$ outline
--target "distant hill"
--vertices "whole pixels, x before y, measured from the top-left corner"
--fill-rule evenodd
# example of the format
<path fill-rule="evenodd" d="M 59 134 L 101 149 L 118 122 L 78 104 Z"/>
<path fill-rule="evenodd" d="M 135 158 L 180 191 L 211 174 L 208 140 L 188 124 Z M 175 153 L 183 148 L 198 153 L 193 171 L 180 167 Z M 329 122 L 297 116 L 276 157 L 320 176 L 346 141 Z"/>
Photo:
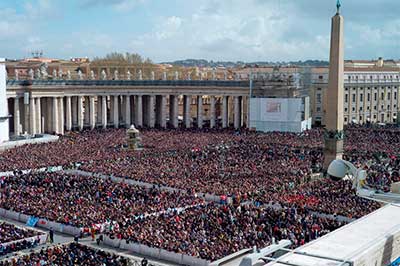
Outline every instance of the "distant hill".
<path fill-rule="evenodd" d="M 169 64 L 177 66 L 186 67 L 228 67 L 226 68 L 252 66 L 252 67 L 257 66 L 272 66 L 276 65 L 285 66 L 289 65 L 300 66 L 328 66 L 330 62 L 319 60 L 293 61 L 287 62 L 269 62 L 265 61 L 253 62 L 245 62 L 239 61 L 235 62 L 231 61 L 210 61 L 203 59 L 187 59 L 183 60 L 178 60 L 171 62 L 163 62 L 160 64 Z"/>

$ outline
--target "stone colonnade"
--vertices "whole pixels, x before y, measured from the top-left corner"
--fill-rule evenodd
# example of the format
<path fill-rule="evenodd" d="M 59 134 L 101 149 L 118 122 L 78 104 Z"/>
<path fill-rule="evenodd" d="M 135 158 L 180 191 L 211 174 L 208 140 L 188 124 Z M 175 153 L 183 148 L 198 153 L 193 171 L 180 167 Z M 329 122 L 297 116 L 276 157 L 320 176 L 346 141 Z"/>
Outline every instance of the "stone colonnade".
<path fill-rule="evenodd" d="M 237 129 L 248 125 L 248 96 L 210 95 L 156 95 L 120 94 L 88 95 L 68 95 L 48 97 L 34 95 L 25 93 L 22 97 L 9 98 L 10 113 L 12 117 L 10 121 L 13 135 L 49 133 L 54 134 L 64 134 L 65 131 L 113 127 L 113 128 L 128 127 L 133 124 L 137 127 L 160 128 L 176 128 L 180 127 L 187 128 L 195 127 L 200 128 L 206 127 L 213 128 L 226 128 L 232 126 Z"/>

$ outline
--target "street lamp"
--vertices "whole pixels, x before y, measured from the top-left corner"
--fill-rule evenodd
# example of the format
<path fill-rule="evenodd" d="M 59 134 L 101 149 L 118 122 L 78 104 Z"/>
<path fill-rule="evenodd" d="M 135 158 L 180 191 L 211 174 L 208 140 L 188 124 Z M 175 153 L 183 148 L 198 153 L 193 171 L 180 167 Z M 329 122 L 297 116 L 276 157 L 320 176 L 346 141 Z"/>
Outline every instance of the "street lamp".
<path fill-rule="evenodd" d="M 328 170 L 328 174 L 332 180 L 337 181 L 347 178 L 351 180 L 353 184 L 353 187 L 356 191 L 356 195 L 363 198 L 383 203 L 387 203 L 391 204 L 396 203 L 400 203 L 400 194 L 393 193 L 389 192 L 384 192 L 380 190 L 377 190 L 366 185 L 367 174 L 365 170 L 356 168 L 353 164 L 347 161 L 343 160 L 335 160 L 330 163 Z"/>

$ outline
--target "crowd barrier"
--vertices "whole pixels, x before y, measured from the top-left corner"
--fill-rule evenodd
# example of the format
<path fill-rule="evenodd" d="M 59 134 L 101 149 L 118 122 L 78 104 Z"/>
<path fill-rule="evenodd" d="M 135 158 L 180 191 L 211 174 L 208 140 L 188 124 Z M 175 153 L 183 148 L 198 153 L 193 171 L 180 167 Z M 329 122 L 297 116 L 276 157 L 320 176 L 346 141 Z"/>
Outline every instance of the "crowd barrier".
<path fill-rule="evenodd" d="M 0 146 L 0 151 L 3 151 L 28 144 L 38 144 L 45 143 L 54 142 L 59 140 L 59 136 L 57 136 L 46 134 L 41 134 L 39 138 L 37 134 L 35 138 L 23 139 L 18 139 L 16 140 L 3 142 Z"/>
<path fill-rule="evenodd" d="M 35 241 L 35 240 L 39 239 L 39 241 L 38 245 L 42 245 L 46 243 L 48 235 L 47 233 L 44 233 L 38 236 L 35 236 L 22 239 L 5 243 L 1 243 L 2 246 L 5 247 L 6 247 L 13 244 L 19 243 L 24 241 L 31 242 Z"/>
<path fill-rule="evenodd" d="M 151 188 L 155 186 L 159 189 L 162 190 L 170 192 L 179 192 L 186 193 L 186 191 L 184 190 L 166 186 L 160 186 L 156 184 L 144 182 L 126 178 L 118 177 L 96 173 L 88 172 L 80 170 L 75 169 L 73 170 L 64 170 L 63 172 L 67 174 L 72 174 L 86 176 L 91 176 L 104 179 L 109 179 L 117 183 L 124 183 L 141 187 L 147 188 Z M 197 193 L 198 197 L 203 198 L 207 201 L 210 202 L 215 202 L 219 203 L 220 201 L 220 196 L 212 194 L 206 193 Z M 228 196 L 227 201 L 228 203 L 232 203 L 232 198 Z"/>
<path fill-rule="evenodd" d="M 143 256 L 170 262 L 183 265 L 194 266 L 210 266 L 211 262 L 203 259 L 190 256 L 185 254 L 181 254 L 165 250 L 166 249 L 155 248 L 149 247 L 145 245 L 131 242 L 124 240 L 118 239 L 116 238 L 112 239 L 108 236 L 104 236 L 104 244 L 111 247 L 130 251 Z"/>
<path fill-rule="evenodd" d="M 38 239 L 39 239 L 39 241 L 38 245 L 40 245 L 45 244 L 47 240 L 48 234 L 44 232 L 36 230 L 32 228 L 25 228 L 17 225 L 13 225 L 15 226 L 22 229 L 26 229 L 35 231 L 41 234 L 39 234 L 39 235 L 17 240 L 4 243 L 0 243 L 3 247 L 7 247 L 7 246 L 25 241 L 30 242 L 32 242 Z M 10 219 L 17 220 L 19 219 L 13 219 L 13 217 L 16 217 L 17 212 L 9 211 L 2 209 L 0 209 L 0 216 L 3 217 Z"/>
<path fill-rule="evenodd" d="M 36 226 L 40 228 L 50 229 L 51 227 L 54 231 L 74 236 L 78 235 L 82 232 L 82 228 L 80 228 L 51 221 L 49 221 L 46 219 L 40 218 L 37 223 Z M 0 217 L 3 217 L 11 220 L 18 221 L 25 224 L 31 216 L 17 212 L 0 208 Z"/>
<path fill-rule="evenodd" d="M 45 167 L 33 169 L 29 169 L 21 170 L 22 174 L 27 174 L 32 172 L 36 173 L 49 172 L 56 172 L 64 170 L 62 166 L 51 166 L 49 167 Z M 0 176 L 5 177 L 15 176 L 14 172 L 12 171 L 6 171 L 4 172 L 0 172 Z"/>
<path fill-rule="evenodd" d="M 337 221 L 342 222 L 350 223 L 356 220 L 356 219 L 343 216 L 339 215 L 335 215 L 323 213 L 312 211 L 309 212 L 319 218 L 326 218 L 328 219 Z M 270 207 L 276 210 L 280 210 L 284 209 L 279 203 L 275 203 L 273 204 L 265 204 L 261 206 L 263 206 Z"/>

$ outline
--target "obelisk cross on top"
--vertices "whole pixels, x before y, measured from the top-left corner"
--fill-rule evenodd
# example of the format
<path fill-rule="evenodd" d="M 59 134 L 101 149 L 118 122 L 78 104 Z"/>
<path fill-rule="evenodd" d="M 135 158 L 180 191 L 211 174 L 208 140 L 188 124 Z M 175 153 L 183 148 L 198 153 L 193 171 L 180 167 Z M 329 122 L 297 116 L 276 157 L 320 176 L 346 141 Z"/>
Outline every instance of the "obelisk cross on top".
<path fill-rule="evenodd" d="M 336 3 L 337 10 L 337 14 L 340 14 L 340 10 L 341 4 L 340 0 L 337 0 L 337 5 Z"/>
<path fill-rule="evenodd" d="M 344 20 L 340 13 L 341 4 L 339 0 L 337 2 L 337 12 L 332 19 L 330 54 L 329 77 L 327 96 L 327 103 L 325 129 L 324 169 L 326 171 L 331 161 L 335 159 L 341 159 L 343 154 L 343 140 L 344 136 L 343 127 L 343 122 L 344 118 L 343 113 L 344 103 L 343 105 L 344 97 Z"/>

